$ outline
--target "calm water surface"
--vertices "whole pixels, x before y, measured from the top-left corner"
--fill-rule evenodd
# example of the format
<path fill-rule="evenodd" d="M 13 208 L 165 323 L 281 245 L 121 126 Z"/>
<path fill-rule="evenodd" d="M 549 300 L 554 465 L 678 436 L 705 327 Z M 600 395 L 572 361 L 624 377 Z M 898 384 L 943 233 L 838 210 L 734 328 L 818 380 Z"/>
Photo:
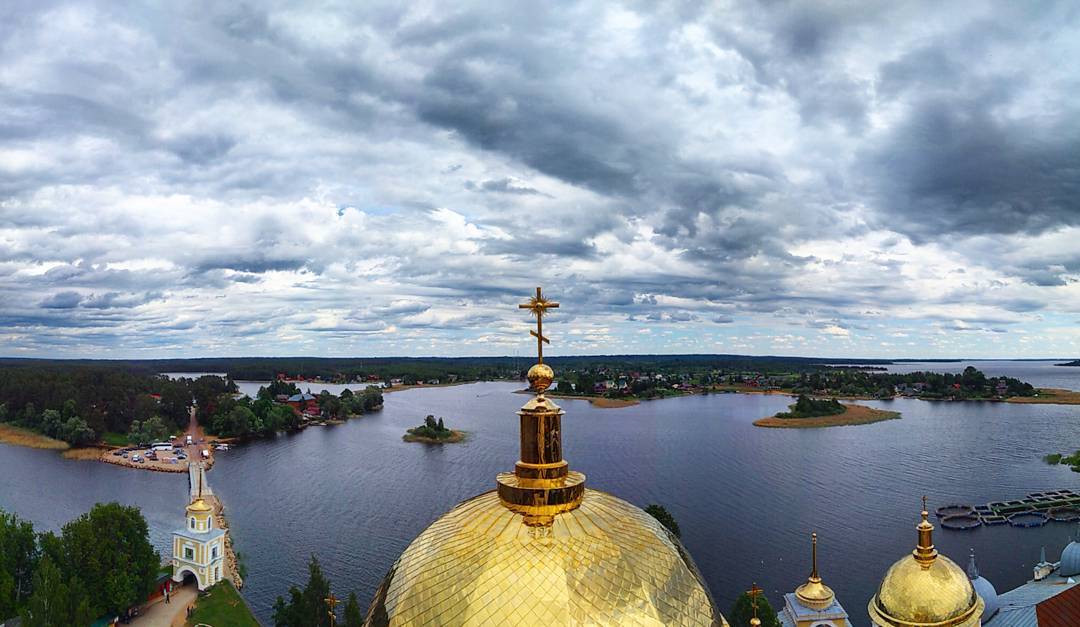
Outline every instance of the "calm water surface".
<path fill-rule="evenodd" d="M 751 421 L 784 408 L 789 397 L 729 394 L 668 399 L 621 409 L 596 409 L 584 401 L 558 401 L 564 408 L 564 450 L 572 468 L 586 472 L 590 487 L 608 491 L 638 505 L 663 503 L 679 521 L 685 542 L 725 612 L 736 594 L 755 581 L 767 590 L 774 605 L 809 574 L 808 533 L 819 531 L 821 572 L 859 626 L 867 624 L 865 606 L 887 566 L 914 547 L 919 496 L 926 492 L 933 503 L 980 502 L 1062 487 L 1080 491 L 1080 475 L 1039 461 L 1046 452 L 1075 448 L 1080 442 L 1080 407 L 900 400 L 868 404 L 903 412 L 904 419 L 862 426 L 812 430 L 772 430 L 752 427 Z M 393 560 L 423 528 L 460 500 L 493 488 L 495 473 L 511 469 L 517 455 L 517 409 L 527 400 L 513 383 L 483 383 L 388 393 L 384 410 L 335 427 L 319 427 L 241 446 L 219 456 L 209 480 L 225 502 L 235 541 L 250 572 L 244 593 L 267 620 L 274 598 L 305 578 L 307 557 L 318 554 L 339 595 L 355 590 L 366 603 Z M 67 461 L 52 453 L 0 446 L 0 506 L 52 529 L 101 500 L 117 499 L 145 507 L 158 547 L 183 513 L 184 477 L 129 471 L 100 464 Z M 1042 544 L 1055 559 L 1073 528 L 1052 523 L 1040 529 L 984 528 L 971 532 L 936 532 L 938 548 L 964 564 L 969 546 L 978 550 L 981 571 L 1003 591 L 1027 581 Z M 401 442 L 402 433 L 431 413 L 472 434 L 467 442 L 439 447 Z"/>

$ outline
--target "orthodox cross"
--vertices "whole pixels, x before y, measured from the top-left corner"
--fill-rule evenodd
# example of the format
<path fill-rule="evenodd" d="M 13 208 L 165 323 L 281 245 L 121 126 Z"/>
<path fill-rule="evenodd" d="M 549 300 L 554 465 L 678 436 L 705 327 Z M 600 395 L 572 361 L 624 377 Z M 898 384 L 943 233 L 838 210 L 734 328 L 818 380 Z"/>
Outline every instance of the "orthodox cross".
<path fill-rule="evenodd" d="M 759 588 L 756 583 L 752 583 L 752 588 L 746 592 L 751 598 L 751 603 L 753 611 L 753 617 L 754 621 L 758 621 L 757 613 L 758 603 L 758 596 L 763 593 L 763 589 Z"/>
<path fill-rule="evenodd" d="M 922 509 L 923 511 L 927 511 L 927 496 L 923 494 L 922 499 Z"/>
<path fill-rule="evenodd" d="M 334 627 L 336 619 L 335 612 L 335 608 L 341 602 L 331 593 L 328 597 L 324 599 L 324 600 L 329 608 L 328 613 L 330 621 L 330 626 Z"/>
<path fill-rule="evenodd" d="M 537 338 L 538 350 L 538 363 L 543 364 L 543 343 L 550 343 L 549 339 L 542 335 L 542 320 L 548 308 L 559 308 L 559 303 L 547 300 L 543 297 L 541 288 L 537 287 L 535 296 L 529 299 L 527 303 L 519 304 L 519 308 L 524 309 L 529 309 L 537 319 L 537 327 L 536 331 L 529 330 L 531 335 Z"/>

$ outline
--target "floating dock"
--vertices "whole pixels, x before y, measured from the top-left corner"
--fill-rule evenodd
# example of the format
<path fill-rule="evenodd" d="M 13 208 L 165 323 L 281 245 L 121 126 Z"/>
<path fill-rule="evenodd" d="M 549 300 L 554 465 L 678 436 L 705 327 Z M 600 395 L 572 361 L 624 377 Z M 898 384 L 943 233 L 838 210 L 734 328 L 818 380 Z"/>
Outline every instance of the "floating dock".
<path fill-rule="evenodd" d="M 996 525 L 1007 524 L 1020 528 L 1041 527 L 1049 521 L 1070 522 L 1080 521 L 1080 494 L 1068 489 L 1030 493 L 1024 499 L 990 502 L 983 505 L 951 504 L 940 506 L 935 512 L 943 528 L 957 530 L 969 530 L 984 525 Z"/>

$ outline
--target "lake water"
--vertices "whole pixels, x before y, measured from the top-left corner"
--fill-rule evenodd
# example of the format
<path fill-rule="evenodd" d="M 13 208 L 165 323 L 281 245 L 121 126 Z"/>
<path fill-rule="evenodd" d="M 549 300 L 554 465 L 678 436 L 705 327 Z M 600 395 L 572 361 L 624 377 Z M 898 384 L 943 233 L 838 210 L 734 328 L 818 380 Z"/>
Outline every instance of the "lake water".
<path fill-rule="evenodd" d="M 667 506 L 681 526 L 684 540 L 725 613 L 737 594 L 755 581 L 766 590 L 775 606 L 809 574 L 808 534 L 820 533 L 820 570 L 858 626 L 867 624 L 866 604 L 889 564 L 914 548 L 920 496 L 927 493 L 932 506 L 950 502 L 978 503 L 1050 489 L 1080 489 L 1080 475 L 1040 462 L 1042 454 L 1080 447 L 1080 407 L 894 400 L 867 404 L 903 412 L 904 419 L 860 426 L 812 430 L 755 429 L 751 421 L 782 409 L 791 399 L 781 396 L 716 394 L 653 401 L 622 409 L 596 409 L 584 400 L 558 400 L 564 408 L 564 450 L 572 468 L 587 473 L 589 487 L 609 491 L 641 507 L 654 502 Z M 419 389 L 386 394 L 385 409 L 336 427 L 318 427 L 237 447 L 220 455 L 208 479 L 226 504 L 234 540 L 250 573 L 244 593 L 265 620 L 275 597 L 305 579 L 308 556 L 317 553 L 339 597 L 354 589 L 366 604 L 387 568 L 417 534 L 457 502 L 494 487 L 495 473 L 511 469 L 517 456 L 517 410 L 526 400 L 515 383 L 482 383 L 455 387 Z M 67 461 L 52 453 L 0 446 L 0 507 L 15 511 L 44 528 L 55 528 L 101 500 L 118 499 L 145 507 L 158 547 L 182 515 L 185 477 L 128 471 L 100 464 Z M 936 531 L 935 539 L 940 550 L 964 565 L 969 547 L 976 548 L 982 572 L 1002 591 L 1025 582 L 1043 544 L 1054 560 L 1075 527 L 1052 523 L 1040 529 L 983 528 L 970 532 Z M 402 433 L 431 413 L 472 434 L 467 442 L 439 447 L 401 442 Z M 1059 368 L 1075 378 L 1059 386 L 1078 389 L 1080 370 Z"/>

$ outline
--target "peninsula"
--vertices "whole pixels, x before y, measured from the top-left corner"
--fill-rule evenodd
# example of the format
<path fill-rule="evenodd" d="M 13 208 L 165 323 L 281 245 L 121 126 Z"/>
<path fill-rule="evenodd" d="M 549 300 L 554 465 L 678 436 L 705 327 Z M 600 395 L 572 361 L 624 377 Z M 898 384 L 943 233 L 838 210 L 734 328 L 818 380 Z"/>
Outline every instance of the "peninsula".
<path fill-rule="evenodd" d="M 900 413 L 853 404 L 844 404 L 835 399 L 827 400 L 819 400 L 804 396 L 799 396 L 798 401 L 790 406 L 791 411 L 778 413 L 773 416 L 760 419 L 754 422 L 755 426 L 771 428 L 815 428 L 866 424 L 893 419 L 900 418 Z"/>

